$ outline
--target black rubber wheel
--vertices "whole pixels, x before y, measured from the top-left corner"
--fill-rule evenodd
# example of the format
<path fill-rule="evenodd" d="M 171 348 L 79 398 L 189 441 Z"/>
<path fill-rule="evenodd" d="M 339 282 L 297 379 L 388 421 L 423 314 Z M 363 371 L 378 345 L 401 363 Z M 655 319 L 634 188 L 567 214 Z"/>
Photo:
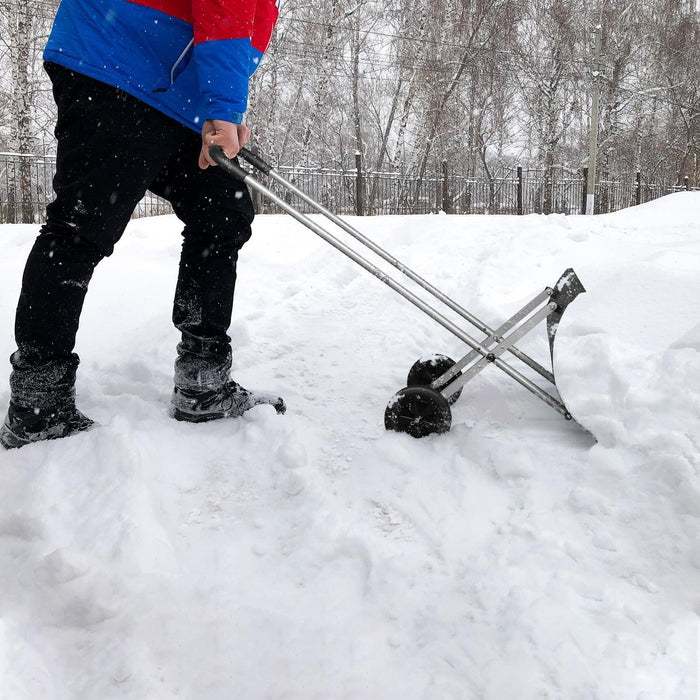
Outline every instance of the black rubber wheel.
<path fill-rule="evenodd" d="M 440 434 L 449 431 L 451 424 L 451 411 L 448 401 L 438 392 L 426 386 L 410 386 L 401 390 L 391 398 L 385 412 L 385 429 L 406 433 L 415 438 L 419 438 L 432 434 Z"/>
<path fill-rule="evenodd" d="M 408 374 L 407 381 L 407 386 L 426 386 L 430 387 L 434 381 L 445 373 L 456 363 L 449 357 L 441 354 L 437 354 L 430 357 L 420 359 L 414 363 Z M 458 399 L 462 392 L 462 387 L 447 399 L 449 405 L 453 405 Z M 456 376 L 461 376 L 461 370 Z"/>

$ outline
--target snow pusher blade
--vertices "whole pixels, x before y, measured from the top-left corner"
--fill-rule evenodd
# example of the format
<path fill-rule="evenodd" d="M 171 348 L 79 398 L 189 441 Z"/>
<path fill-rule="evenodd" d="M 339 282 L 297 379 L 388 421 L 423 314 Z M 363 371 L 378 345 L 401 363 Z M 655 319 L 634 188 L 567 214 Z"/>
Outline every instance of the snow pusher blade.
<path fill-rule="evenodd" d="M 571 302 L 580 294 L 586 291 L 583 285 L 573 269 L 569 267 L 559 279 L 553 288 L 552 300 L 557 304 L 557 308 L 547 317 L 547 330 L 550 348 L 550 355 L 553 362 L 554 350 L 554 341 L 559 324 L 564 312 Z"/>
<path fill-rule="evenodd" d="M 344 220 L 321 205 L 280 175 L 266 161 L 242 147 L 239 155 L 264 174 L 310 206 L 459 316 L 487 336 L 479 342 L 449 318 L 362 256 L 358 252 L 273 192 L 233 160 L 227 158 L 220 147 L 214 146 L 209 149 L 211 156 L 224 171 L 244 182 L 407 300 L 468 346 L 471 350 L 457 362 L 443 355 L 428 356 L 416 362 L 409 373 L 408 386 L 401 390 L 389 401 L 385 413 L 385 428 L 418 437 L 446 432 L 451 426 L 450 405 L 457 400 L 465 384 L 491 363 L 569 421 L 573 417 L 557 394 L 554 374 L 514 345 L 546 318 L 551 356 L 557 328 L 563 313 L 570 303 L 585 290 L 573 269 L 567 269 L 553 287 L 547 287 L 496 329 L 483 322 L 398 260 Z M 553 388 L 553 392 L 547 391 L 517 369 L 500 358 L 506 351 Z"/>

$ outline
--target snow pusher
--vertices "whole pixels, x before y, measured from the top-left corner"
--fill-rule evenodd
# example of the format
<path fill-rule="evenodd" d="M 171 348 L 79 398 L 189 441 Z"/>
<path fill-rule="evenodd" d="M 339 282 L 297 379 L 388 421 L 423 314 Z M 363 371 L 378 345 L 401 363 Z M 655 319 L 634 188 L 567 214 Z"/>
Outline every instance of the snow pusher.
<path fill-rule="evenodd" d="M 514 345 L 546 319 L 551 361 L 558 324 L 568 305 L 581 293 L 586 291 L 573 269 L 566 269 L 553 286 L 547 287 L 502 324 L 494 328 L 483 322 L 387 252 L 347 222 L 324 207 L 282 176 L 267 162 L 244 147 L 237 154 L 262 173 L 310 206 L 432 296 L 484 334 L 485 338 L 480 341 L 471 336 L 442 313 L 358 253 L 352 248 L 269 189 L 235 161 L 227 158 L 220 147 L 212 146 L 209 153 L 224 171 L 244 182 L 410 302 L 467 345 L 471 350 L 457 361 L 440 354 L 426 356 L 418 360 L 408 371 L 407 385 L 391 398 L 385 410 L 385 429 L 406 433 L 416 438 L 449 431 L 452 419 L 450 406 L 458 399 L 465 384 L 488 365 L 494 365 L 569 421 L 573 418 L 556 391 L 554 374 Z M 548 382 L 555 391 L 551 394 L 500 357 L 507 352 Z"/>

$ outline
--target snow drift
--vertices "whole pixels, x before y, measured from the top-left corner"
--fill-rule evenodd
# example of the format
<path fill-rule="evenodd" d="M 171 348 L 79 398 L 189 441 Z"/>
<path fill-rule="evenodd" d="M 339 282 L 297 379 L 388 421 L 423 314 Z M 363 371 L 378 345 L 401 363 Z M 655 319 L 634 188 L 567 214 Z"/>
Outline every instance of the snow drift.
<path fill-rule="evenodd" d="M 234 377 L 244 385 L 279 392 L 288 402 L 285 417 L 259 406 L 240 419 L 201 425 L 176 424 L 167 414 L 176 333 L 169 321 L 179 250 L 178 222 L 172 217 L 133 221 L 114 255 L 97 267 L 79 333 L 79 406 L 101 426 L 76 437 L 0 453 L 0 697 L 9 700 L 265 699 L 662 698 L 695 699 L 698 685 L 700 586 L 700 193 L 680 193 L 634 209 L 598 217 L 396 217 L 357 219 L 353 224 L 486 322 L 498 324 L 572 265 L 588 290 L 570 306 L 560 328 L 554 366 L 563 400 L 596 441 L 492 367 L 468 384 L 454 409 L 451 433 L 419 440 L 383 430 L 383 410 L 416 358 L 433 351 L 460 357 L 467 349 L 427 317 L 286 216 L 258 217 L 253 238 L 242 252 L 233 326 Z M 0 268 L 0 356 L 13 351 L 11 330 L 21 271 L 37 227 L 2 226 Z M 543 327 L 522 345 L 545 363 L 548 349 Z M 0 405 L 9 401 L 7 380 L 0 382 Z"/>

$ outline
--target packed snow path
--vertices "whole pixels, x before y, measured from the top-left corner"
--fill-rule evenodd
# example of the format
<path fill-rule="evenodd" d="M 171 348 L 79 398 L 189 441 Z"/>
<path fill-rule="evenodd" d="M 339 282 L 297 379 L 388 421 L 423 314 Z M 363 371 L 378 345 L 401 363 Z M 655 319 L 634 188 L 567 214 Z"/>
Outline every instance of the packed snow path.
<path fill-rule="evenodd" d="M 240 419 L 203 425 L 179 425 L 167 415 L 176 334 L 169 321 L 179 250 L 179 225 L 173 217 L 133 221 L 117 251 L 95 273 L 79 335 L 79 406 L 101 426 L 87 434 L 0 454 L 0 696 L 3 700 L 330 699 L 366 700 L 698 698 L 700 610 L 700 193 L 681 193 L 644 206 L 600 217 L 398 217 L 355 219 L 353 224 L 487 323 L 498 324 L 572 265 L 588 290 L 564 314 L 555 358 L 558 383 L 568 408 L 598 438 L 598 443 L 491 366 L 469 383 L 454 409 L 451 432 L 421 440 L 383 431 L 383 410 L 416 359 L 427 353 L 466 354 L 458 341 L 390 290 L 286 216 L 261 216 L 242 254 L 232 335 L 235 348 L 234 377 L 245 386 L 276 391 L 288 401 L 285 417 L 261 406 Z M 11 330 L 22 267 L 38 227 L 0 226 L 0 357 L 13 351 Z M 545 363 L 548 350 L 543 326 L 521 345 Z M 4 411 L 10 393 L 0 375 L 0 403 Z"/>

